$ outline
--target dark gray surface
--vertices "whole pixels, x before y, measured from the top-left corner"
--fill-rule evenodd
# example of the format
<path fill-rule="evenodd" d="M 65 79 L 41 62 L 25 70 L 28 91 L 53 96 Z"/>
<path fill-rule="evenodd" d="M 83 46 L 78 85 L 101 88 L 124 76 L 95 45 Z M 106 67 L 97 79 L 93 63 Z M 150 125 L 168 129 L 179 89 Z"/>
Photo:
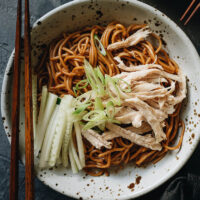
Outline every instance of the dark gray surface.
<path fill-rule="evenodd" d="M 0 87 L 2 84 L 3 78 L 6 65 L 10 54 L 14 46 L 15 33 L 16 13 L 16 8 L 17 0 L 0 0 Z M 142 0 L 142 1 L 155 7 L 163 12 L 167 15 L 179 25 L 186 33 L 190 38 L 197 49 L 197 50 L 200 55 L 200 10 L 196 14 L 191 21 L 187 26 L 183 26 L 183 23 L 179 22 L 180 17 L 186 8 L 190 1 L 190 0 Z M 9 167 L 10 147 L 7 140 L 3 126 L 1 120 L 0 125 L 0 200 L 7 200 L 9 197 Z M 167 186 L 175 177 L 179 176 L 183 176 L 189 173 L 200 175 L 199 165 L 200 163 L 200 148 L 198 147 L 190 160 L 178 174 L 166 183 L 157 189 L 150 193 L 137 200 L 146 199 L 160 199 L 160 197 Z M 69 0 L 30 0 L 31 22 L 32 23 L 41 16 L 50 10 L 64 3 L 69 2 Z M 70 199 L 50 189 L 46 186 L 36 179 L 35 182 L 35 199 L 40 200 L 57 200 Z M 19 196 L 19 200 L 24 199 L 24 167 L 20 163 Z"/>

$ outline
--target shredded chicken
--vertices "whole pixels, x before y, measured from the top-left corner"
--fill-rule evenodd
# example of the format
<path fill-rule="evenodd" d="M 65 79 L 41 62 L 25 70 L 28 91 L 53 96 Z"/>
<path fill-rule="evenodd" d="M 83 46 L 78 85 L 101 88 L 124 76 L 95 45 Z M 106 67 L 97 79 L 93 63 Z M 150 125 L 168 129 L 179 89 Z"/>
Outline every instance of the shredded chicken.
<path fill-rule="evenodd" d="M 137 128 L 135 126 L 131 126 L 124 128 L 127 130 L 134 132 L 138 134 L 142 134 L 152 131 L 152 129 L 150 125 L 146 122 L 142 122 L 142 125 L 141 126 Z"/>
<path fill-rule="evenodd" d="M 144 122 L 143 122 L 141 126 L 138 128 L 136 128 L 133 126 L 126 127 L 125 129 L 135 133 L 138 134 L 142 134 L 152 131 L 152 129 L 150 125 L 148 123 Z M 103 133 L 102 138 L 108 141 L 113 139 L 117 137 L 120 137 L 120 135 L 119 135 L 114 132 L 110 131 L 107 131 Z"/>
<path fill-rule="evenodd" d="M 108 45 L 107 49 L 111 51 L 114 50 L 116 50 L 122 48 L 129 47 L 137 44 L 141 41 L 143 40 L 151 33 L 149 29 L 146 29 L 149 27 L 145 27 L 139 30 L 135 33 L 130 36 L 123 41 L 113 43 L 113 44 Z"/>
<path fill-rule="evenodd" d="M 119 135 L 114 132 L 110 131 L 107 131 L 102 134 L 102 138 L 108 141 L 118 137 L 120 137 L 120 135 Z"/>
<path fill-rule="evenodd" d="M 126 71 L 130 72 L 134 72 L 143 70 L 153 68 L 163 69 L 162 66 L 161 66 L 157 64 L 149 64 L 141 65 L 133 66 L 135 65 L 127 66 L 123 63 L 123 62 L 120 57 L 117 56 L 113 58 L 118 62 L 118 67 L 123 70 Z"/>
<path fill-rule="evenodd" d="M 155 137 L 157 142 L 159 142 L 167 138 L 163 130 L 160 122 L 164 121 L 162 120 L 168 117 L 167 116 L 167 115 L 159 110 L 153 108 L 143 101 L 138 98 L 133 98 L 131 99 L 127 99 L 126 101 L 134 105 L 144 117 L 151 126 L 153 131 L 154 131 Z"/>
<path fill-rule="evenodd" d="M 142 123 L 143 120 L 144 122 L 144 118 L 141 114 L 141 113 L 128 107 L 124 107 L 120 112 L 115 115 L 115 119 L 119 121 L 123 124 L 128 124 L 132 123 L 133 126 L 139 128 L 137 127 L 141 127 Z"/>
<path fill-rule="evenodd" d="M 163 130 L 163 124 L 165 119 L 171 114 L 175 111 L 175 105 L 182 102 L 182 101 L 186 96 L 186 78 L 182 73 L 180 69 L 177 75 L 165 72 L 161 66 L 156 64 L 152 64 L 136 66 L 126 66 L 119 57 L 115 57 L 115 60 L 119 62 L 118 67 L 124 70 L 130 72 L 123 72 L 115 77 L 125 80 L 118 83 L 121 89 L 119 92 L 120 97 L 122 100 L 122 106 L 124 106 L 119 113 L 116 114 L 115 118 L 123 124 L 127 124 L 132 123 L 133 127 L 137 128 L 141 126 L 142 122 L 147 122 L 151 127 L 155 136 L 156 142 L 160 142 L 166 139 L 166 136 Z M 131 86 L 131 93 L 126 93 L 122 91 L 124 89 L 127 89 L 127 83 L 130 84 Z M 117 96 L 117 92 L 111 85 L 110 90 L 112 94 Z M 168 84 L 166 88 L 163 83 Z M 174 95 L 174 92 L 177 87 L 177 91 Z M 128 83 L 123 82 L 125 81 Z"/>
<path fill-rule="evenodd" d="M 114 119 L 118 121 L 122 124 L 133 124 L 127 128 L 122 128 L 114 124 L 107 123 L 106 127 L 110 130 L 101 135 L 91 130 L 86 131 L 82 134 L 97 148 L 101 148 L 103 146 L 107 148 L 111 148 L 111 144 L 109 141 L 117 137 L 123 137 L 141 146 L 155 150 L 161 150 L 161 142 L 166 139 L 166 135 L 163 130 L 166 120 L 170 114 L 174 113 L 176 105 L 182 102 L 186 95 L 186 78 L 182 73 L 180 69 L 178 70 L 178 74 L 171 74 L 165 71 L 161 65 L 155 64 L 156 58 L 154 62 L 155 63 L 135 66 L 129 63 L 129 67 L 125 64 L 119 55 L 113 58 L 116 61 L 117 65 L 122 71 L 121 73 L 115 76 L 118 80 L 122 79 L 124 81 L 118 81 L 118 85 L 117 89 L 113 84 L 108 83 L 109 92 L 113 97 L 120 98 L 121 102 L 121 107 L 115 107 L 115 112 Z M 145 39 L 151 32 L 145 28 L 139 30 L 125 40 L 111 44 L 106 48 L 111 51 L 132 46 Z M 103 99 L 103 105 L 106 105 L 109 100 L 108 96 Z M 132 89 L 129 93 L 124 91 L 126 89 Z M 142 134 L 150 132 L 151 130 L 151 134 Z M 134 52 L 130 53 L 134 56 Z"/>
<path fill-rule="evenodd" d="M 93 130 L 92 129 L 88 129 L 90 130 L 82 131 L 83 136 L 94 146 L 98 149 L 100 149 L 102 147 L 106 147 L 107 149 L 111 149 L 112 145 L 112 143 L 107 141 L 108 140 L 106 140 L 99 134 Z"/>
<path fill-rule="evenodd" d="M 123 72 L 120 74 L 116 75 L 117 78 L 120 78 L 132 85 L 132 82 L 134 85 L 134 81 L 145 80 L 146 80 L 150 77 L 154 76 L 155 77 L 165 77 L 165 78 L 180 82 L 182 81 L 182 78 L 180 76 L 173 74 L 168 73 L 164 71 L 157 69 L 150 68 L 148 69 L 142 70 L 134 72 Z"/>
<path fill-rule="evenodd" d="M 156 141 L 154 137 L 148 136 L 143 136 L 130 131 L 120 127 L 120 126 L 114 124 L 108 123 L 107 122 L 106 126 L 109 130 L 113 132 L 117 135 L 127 139 L 136 144 L 144 147 L 149 148 L 153 150 L 159 150 L 159 152 L 162 148 L 161 144 Z"/>

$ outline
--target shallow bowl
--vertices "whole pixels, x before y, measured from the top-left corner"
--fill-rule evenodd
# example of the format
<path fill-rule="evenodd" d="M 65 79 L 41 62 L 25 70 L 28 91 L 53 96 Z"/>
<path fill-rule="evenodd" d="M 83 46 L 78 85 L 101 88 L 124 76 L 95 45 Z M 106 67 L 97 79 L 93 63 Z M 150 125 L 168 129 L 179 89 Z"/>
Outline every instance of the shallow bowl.
<path fill-rule="evenodd" d="M 188 83 L 188 94 L 182 109 L 182 118 L 186 124 L 186 129 L 183 141 L 182 148 L 178 151 L 173 151 L 167 154 L 161 161 L 154 165 L 150 165 L 144 168 L 137 168 L 134 164 L 130 164 L 120 171 L 111 173 L 109 177 L 104 176 L 98 177 L 94 177 L 86 176 L 84 172 L 73 174 L 70 169 L 59 168 L 55 169 L 41 171 L 36 168 L 36 174 L 39 179 L 55 190 L 64 194 L 75 198 L 92 199 L 128 199 L 137 197 L 149 192 L 159 186 L 166 181 L 181 169 L 181 168 L 191 156 L 200 139 L 200 128 L 199 124 L 200 114 L 200 104 L 199 100 L 200 94 L 200 59 L 194 47 L 191 42 L 182 30 L 164 14 L 149 5 L 133 0 L 122 1 L 116 0 L 98 0 L 94 1 L 84 0 L 78 0 L 63 5 L 51 11 L 39 19 L 34 25 L 32 31 L 32 66 L 36 67 L 44 48 L 54 39 L 58 37 L 63 33 L 78 30 L 86 26 L 97 24 L 107 24 L 112 21 L 116 20 L 127 25 L 133 23 L 147 23 L 154 32 L 159 33 L 166 43 L 165 49 L 169 52 L 170 56 L 178 63 L 183 72 L 187 75 Z M 1 98 L 1 108 L 4 127 L 9 140 L 11 131 L 11 93 L 12 71 L 14 50 L 7 65 L 4 77 Z M 24 95 L 23 68 L 22 70 L 20 108 L 20 157 L 24 163 Z M 140 183 L 135 185 L 134 189 L 128 186 L 136 182 L 137 177 L 141 177 Z"/>

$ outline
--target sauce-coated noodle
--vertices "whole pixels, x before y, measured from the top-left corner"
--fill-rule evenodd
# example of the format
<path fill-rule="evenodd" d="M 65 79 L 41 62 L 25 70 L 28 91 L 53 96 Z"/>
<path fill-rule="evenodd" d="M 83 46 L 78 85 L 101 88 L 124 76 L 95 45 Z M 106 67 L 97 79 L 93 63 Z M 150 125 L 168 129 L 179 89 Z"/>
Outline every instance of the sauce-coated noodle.
<path fill-rule="evenodd" d="M 38 75 L 38 86 L 39 94 L 38 101 L 40 101 L 41 90 L 43 85 L 47 84 L 49 91 L 62 97 L 63 95 L 68 94 L 75 96 L 73 88 L 77 83 L 85 78 L 84 65 L 83 67 L 84 59 L 89 60 L 90 64 L 94 67 L 98 66 L 103 74 L 109 74 L 111 77 L 122 72 L 117 66 L 116 60 L 112 59 L 116 56 L 121 58 L 127 66 L 132 65 L 137 65 L 153 63 L 161 65 L 165 71 L 173 74 L 177 74 L 179 68 L 175 61 L 171 59 L 164 49 L 162 49 L 162 39 L 157 35 L 152 32 L 151 36 L 155 43 L 152 43 L 147 40 L 140 41 L 137 45 L 130 47 L 114 51 L 107 51 L 106 57 L 102 55 L 95 45 L 94 38 L 94 34 L 98 35 L 103 45 L 106 49 L 109 44 L 124 40 L 138 30 L 146 26 L 145 24 L 140 25 L 136 24 L 133 24 L 127 27 L 122 24 L 114 22 L 105 27 L 97 25 L 92 27 L 88 27 L 80 31 L 69 34 L 65 34 L 59 39 L 52 42 L 49 47 L 48 51 L 45 52 L 40 64 L 36 71 Z M 86 164 L 85 169 L 87 173 L 93 176 L 99 176 L 103 174 L 108 175 L 108 169 L 112 166 L 120 166 L 127 163 L 132 160 L 139 166 L 149 163 L 156 163 L 164 157 L 168 150 L 173 150 L 180 147 L 183 139 L 184 129 L 184 122 L 179 119 L 181 104 L 176 106 L 176 110 L 165 122 L 166 125 L 164 130 L 168 139 L 161 143 L 163 147 L 161 151 L 155 151 L 137 145 L 127 140 L 120 137 L 112 140 L 112 149 L 103 148 L 99 151 L 84 138 L 84 144 L 86 159 Z M 177 146 L 171 147 L 177 135 L 179 126 L 182 126 L 182 131 L 180 139 Z M 91 89 L 89 85 L 88 87 L 82 89 L 81 92 L 86 92 Z M 78 95 L 81 94 L 79 90 Z"/>

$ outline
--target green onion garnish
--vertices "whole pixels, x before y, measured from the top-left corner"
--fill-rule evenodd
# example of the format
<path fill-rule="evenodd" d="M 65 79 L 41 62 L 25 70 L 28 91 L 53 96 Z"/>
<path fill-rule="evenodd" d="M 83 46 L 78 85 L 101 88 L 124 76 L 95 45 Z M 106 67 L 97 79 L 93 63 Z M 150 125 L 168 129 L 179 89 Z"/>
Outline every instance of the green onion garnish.
<path fill-rule="evenodd" d="M 121 106 L 119 105 L 121 105 L 121 101 L 118 86 L 117 88 L 116 82 L 113 78 L 106 74 L 105 77 L 105 81 L 107 89 L 107 92 L 108 94 L 111 98 L 114 104 L 115 105 Z M 111 92 L 109 87 L 111 87 L 113 91 L 113 92 Z M 112 93 L 114 92 L 115 94 L 116 95 L 115 97 Z"/>
<path fill-rule="evenodd" d="M 83 126 L 83 130 L 86 130 L 100 125 L 106 122 L 106 113 L 104 111 L 98 110 L 93 110 L 95 111 L 91 111 L 85 115 L 84 115 L 82 119 L 85 121 L 88 121 L 84 127 Z"/>
<path fill-rule="evenodd" d="M 104 110 L 104 106 L 103 105 L 100 97 L 96 97 L 95 100 L 95 104 L 94 102 L 95 106 L 95 110 Z"/>
<path fill-rule="evenodd" d="M 98 68 L 95 68 L 94 70 L 96 74 L 103 84 L 104 86 L 105 84 L 105 78 L 101 71 L 100 70 L 99 66 Z"/>
<path fill-rule="evenodd" d="M 84 62 L 84 67 L 86 75 L 88 82 L 92 88 L 92 90 L 96 92 L 98 95 L 99 96 L 103 96 L 105 95 L 105 91 L 104 89 L 105 85 L 103 79 L 104 81 L 103 75 L 98 68 L 96 69 L 91 66 L 89 62 L 85 59 Z"/>
<path fill-rule="evenodd" d="M 106 115 L 104 111 L 98 110 L 95 110 L 91 111 L 85 115 L 83 116 L 83 120 L 88 121 L 93 121 L 94 122 L 95 121 L 102 120 L 106 118 Z"/>
<path fill-rule="evenodd" d="M 91 105 L 91 103 L 86 103 L 88 104 L 84 104 L 78 107 L 73 113 L 74 114 L 79 114 L 84 111 L 87 107 Z"/>
<path fill-rule="evenodd" d="M 76 87 L 76 90 L 80 90 L 86 88 L 88 86 L 88 82 L 86 78 L 85 80 L 82 80 L 77 83 L 75 87 Z M 86 83 L 84 85 L 79 87 L 79 85 L 83 84 L 81 83 Z"/>
<path fill-rule="evenodd" d="M 131 85 L 129 83 L 122 79 L 116 78 L 115 78 L 117 83 L 121 81 L 127 85 L 129 87 L 126 89 L 119 88 L 124 92 L 129 93 L 133 90 L 131 90 Z"/>
<path fill-rule="evenodd" d="M 109 101 L 106 106 L 106 113 L 109 119 L 113 119 L 115 114 L 115 109 L 114 105 L 112 101 Z"/>
<path fill-rule="evenodd" d="M 106 56 L 106 51 L 103 45 L 96 34 L 94 36 L 94 42 L 96 47 L 103 56 Z"/>
<path fill-rule="evenodd" d="M 73 91 L 76 97 L 77 97 L 77 92 L 76 87 L 73 87 Z"/>

